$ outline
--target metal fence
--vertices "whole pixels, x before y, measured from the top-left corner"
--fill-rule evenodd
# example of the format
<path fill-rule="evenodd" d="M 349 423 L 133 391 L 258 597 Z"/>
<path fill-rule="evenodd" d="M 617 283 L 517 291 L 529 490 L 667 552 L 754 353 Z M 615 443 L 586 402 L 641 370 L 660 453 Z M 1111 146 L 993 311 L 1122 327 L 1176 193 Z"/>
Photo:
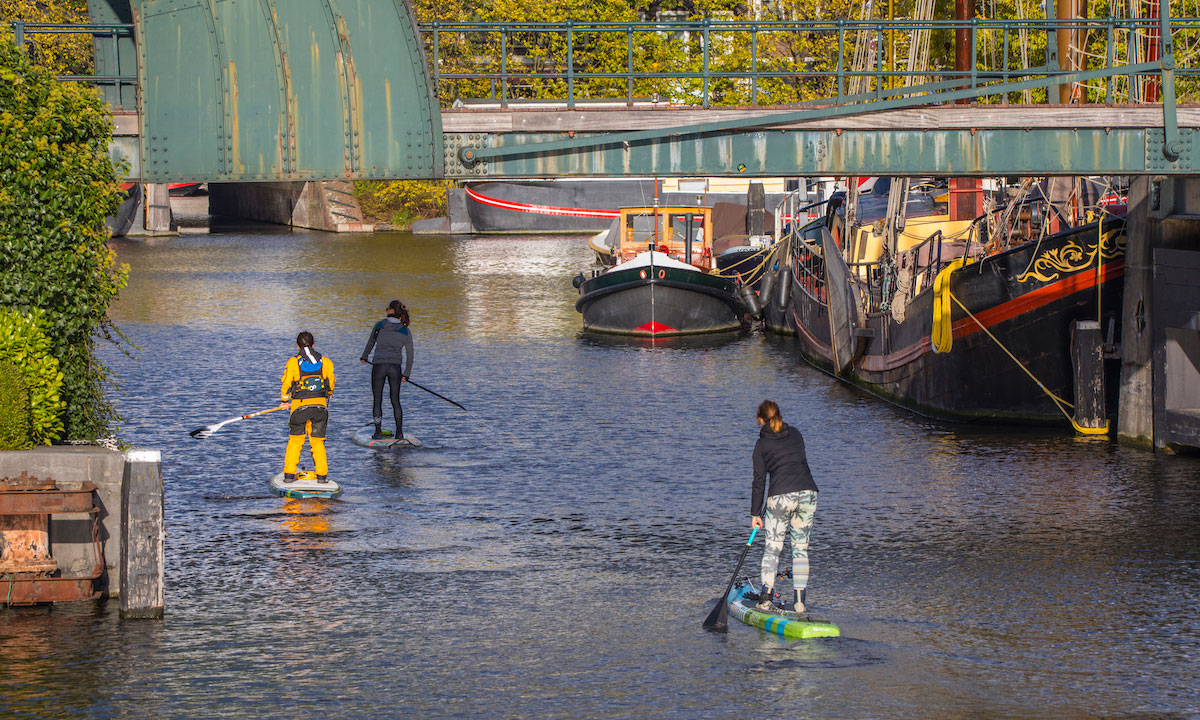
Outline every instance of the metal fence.
<path fill-rule="evenodd" d="M 112 58 L 118 58 L 118 44 L 123 39 L 130 39 L 134 37 L 134 24 L 75 24 L 53 23 L 33 23 L 18 20 L 10 23 L 14 41 L 19 48 L 29 51 L 36 45 L 37 36 L 88 35 L 92 37 L 97 54 L 104 54 Z M 137 75 L 92 73 L 73 75 L 57 75 L 60 80 L 87 82 L 99 86 L 110 86 L 116 88 L 118 95 L 123 86 L 136 87 L 138 80 Z M 102 42 L 112 43 L 109 47 L 100 47 Z"/>
<path fill-rule="evenodd" d="M 1145 66 L 1181 48 L 1189 58 L 1200 53 L 1200 18 L 1171 19 L 1167 35 L 1159 19 L 1109 18 L 1069 20 L 871 21 L 770 21 L 704 20 L 680 22 L 505 23 L 433 22 L 420 25 L 435 86 L 444 101 L 484 97 L 505 104 L 553 96 L 571 107 L 583 101 L 614 100 L 630 104 L 647 101 L 696 106 L 823 103 L 842 104 L 908 96 L 918 92 L 971 88 L 993 101 L 1022 101 L 1012 90 L 987 93 L 987 86 L 1037 77 L 1048 78 L 1088 72 L 1085 102 L 1126 103 L 1158 75 Z M 961 33 L 975 61 L 968 71 L 953 70 L 953 52 L 937 51 L 933 68 L 898 69 L 889 59 L 921 42 L 936 48 L 955 47 Z M 1175 62 L 1174 69 L 1184 94 L 1200 86 L 1200 62 Z M 1071 48 L 1066 54 L 1053 52 L 1058 31 L 1069 33 Z M 1141 65 L 1132 73 L 1121 69 Z"/>

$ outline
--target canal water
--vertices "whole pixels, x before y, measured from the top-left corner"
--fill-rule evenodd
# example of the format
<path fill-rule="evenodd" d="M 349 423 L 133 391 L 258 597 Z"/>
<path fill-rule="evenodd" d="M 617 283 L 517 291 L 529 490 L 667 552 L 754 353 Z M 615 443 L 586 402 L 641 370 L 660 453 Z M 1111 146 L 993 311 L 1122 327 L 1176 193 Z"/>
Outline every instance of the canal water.
<path fill-rule="evenodd" d="M 965 718 L 1195 717 L 1200 706 L 1200 464 L 1044 431 L 994 431 L 928 422 L 863 395 L 798 362 L 788 340 L 749 334 L 655 343 L 583 336 L 570 278 L 591 261 L 584 237 L 415 237 L 407 234 L 333 235 L 264 228 L 116 243 L 118 258 L 131 266 L 130 284 L 112 314 L 136 348 L 102 353 L 119 376 L 124 440 L 162 451 L 168 525 L 164 621 L 120 621 L 115 602 L 0 611 L 0 717 L 298 717 L 808 718 Z M 734 621 L 723 636 L 699 626 L 727 582 L 748 532 L 754 409 L 763 398 L 778 400 L 787 421 L 803 429 L 821 494 L 812 540 L 811 612 L 841 625 L 843 639 L 784 642 Z M 293 501 L 269 496 L 266 481 L 281 469 L 287 419 L 279 413 L 229 425 L 205 442 L 187 436 L 196 427 L 275 404 L 283 367 L 299 330 L 309 330 L 338 373 L 328 442 L 332 474 L 346 489 L 340 501 Z M 371 327 L 393 297 L 408 304 L 415 341 L 414 380 L 467 406 L 467 413 L 411 386 L 404 387 L 405 430 L 426 442 L 423 449 L 378 453 L 352 445 L 350 435 L 370 419 L 369 368 L 357 362 Z M 761 552 L 757 544 L 742 573 L 755 572 Z"/>

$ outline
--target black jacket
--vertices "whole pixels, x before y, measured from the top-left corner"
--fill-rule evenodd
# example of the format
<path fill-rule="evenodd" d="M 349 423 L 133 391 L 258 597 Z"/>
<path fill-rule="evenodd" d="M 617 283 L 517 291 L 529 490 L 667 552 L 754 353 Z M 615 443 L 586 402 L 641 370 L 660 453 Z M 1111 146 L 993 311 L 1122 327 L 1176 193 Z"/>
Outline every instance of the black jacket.
<path fill-rule="evenodd" d="M 763 496 L 766 479 L 769 473 L 770 483 L 768 497 L 802 491 L 818 491 L 807 462 L 804 441 L 801 432 L 785 423 L 781 432 L 772 432 L 767 425 L 762 427 L 753 454 L 753 468 L 754 472 L 752 488 L 751 516 L 760 516 L 763 511 Z"/>

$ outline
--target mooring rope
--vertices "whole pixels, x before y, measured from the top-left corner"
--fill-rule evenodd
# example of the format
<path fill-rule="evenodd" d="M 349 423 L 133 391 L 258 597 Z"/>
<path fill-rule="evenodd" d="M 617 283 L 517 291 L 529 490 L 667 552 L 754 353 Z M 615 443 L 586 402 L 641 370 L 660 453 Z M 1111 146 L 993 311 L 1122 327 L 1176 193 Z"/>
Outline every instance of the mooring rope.
<path fill-rule="evenodd" d="M 1105 435 L 1109 433 L 1109 422 L 1106 418 L 1103 428 L 1089 428 L 1079 425 L 1066 409 L 1068 407 L 1074 409 L 1074 405 L 1058 396 L 1048 388 L 977 318 L 970 312 L 956 296 L 947 291 L 947 295 L 988 335 L 1025 373 L 1056 405 L 1078 433 L 1086 435 Z"/>

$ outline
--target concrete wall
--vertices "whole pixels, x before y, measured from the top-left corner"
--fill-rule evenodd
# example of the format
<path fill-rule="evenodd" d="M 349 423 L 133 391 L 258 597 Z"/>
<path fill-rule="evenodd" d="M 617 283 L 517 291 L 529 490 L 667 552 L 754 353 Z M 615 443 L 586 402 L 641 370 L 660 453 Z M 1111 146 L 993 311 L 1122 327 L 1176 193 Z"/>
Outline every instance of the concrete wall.
<path fill-rule="evenodd" d="M 262 222 L 334 232 L 373 232 L 374 224 L 364 222 L 361 209 L 353 194 L 353 183 L 341 181 L 320 182 L 209 183 L 209 210 L 211 214 L 247 219 Z"/>
<path fill-rule="evenodd" d="M 1176 303 L 1187 298 L 1189 293 L 1180 294 L 1176 287 L 1171 298 L 1163 294 L 1171 290 L 1163 280 L 1155 275 L 1163 269 L 1156 266 L 1157 251 L 1200 252 L 1200 177 L 1135 177 L 1131 183 L 1128 208 L 1122 331 L 1122 366 L 1118 437 L 1122 443 L 1144 447 L 1162 448 L 1177 440 L 1164 436 L 1164 412 L 1169 410 L 1162 385 L 1165 375 L 1167 318 L 1163 316 L 1163 302 Z M 1192 435 L 1200 434 L 1200 420 L 1196 428 Z"/>
<path fill-rule="evenodd" d="M 96 497 L 100 512 L 100 540 L 103 546 L 106 570 L 96 587 L 112 596 L 118 592 L 121 543 L 122 493 L 125 459 L 122 453 L 89 446 L 53 446 L 24 451 L 0 451 L 0 477 L 17 477 L 24 471 L 35 477 L 54 479 L 60 488 L 72 489 L 89 480 L 97 486 Z M 50 526 L 51 555 L 57 560 L 62 576 L 85 575 L 91 573 L 94 562 L 91 529 L 91 516 L 85 513 L 65 513 L 52 516 Z"/>

